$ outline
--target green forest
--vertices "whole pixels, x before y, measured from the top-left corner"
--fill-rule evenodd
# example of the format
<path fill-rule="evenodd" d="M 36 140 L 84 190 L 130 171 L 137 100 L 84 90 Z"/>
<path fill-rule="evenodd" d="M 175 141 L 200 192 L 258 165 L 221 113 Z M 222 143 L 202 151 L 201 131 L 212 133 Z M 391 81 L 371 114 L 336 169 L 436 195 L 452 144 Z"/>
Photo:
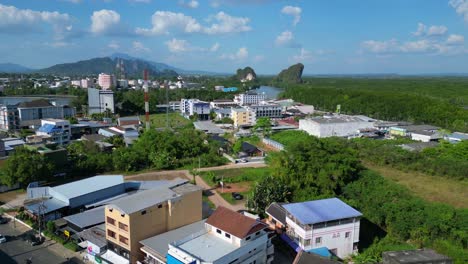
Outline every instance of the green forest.
<path fill-rule="evenodd" d="M 418 124 L 431 124 L 456 131 L 468 132 L 468 88 L 468 78 L 400 78 L 390 79 L 344 78 L 308 78 L 302 85 L 280 84 L 285 90 L 280 96 L 284 98 L 290 98 L 303 103 L 314 105 L 317 109 L 327 111 L 335 111 L 337 105 L 341 104 L 341 112 L 347 114 L 365 114 L 377 119 L 396 121 L 409 121 Z"/>

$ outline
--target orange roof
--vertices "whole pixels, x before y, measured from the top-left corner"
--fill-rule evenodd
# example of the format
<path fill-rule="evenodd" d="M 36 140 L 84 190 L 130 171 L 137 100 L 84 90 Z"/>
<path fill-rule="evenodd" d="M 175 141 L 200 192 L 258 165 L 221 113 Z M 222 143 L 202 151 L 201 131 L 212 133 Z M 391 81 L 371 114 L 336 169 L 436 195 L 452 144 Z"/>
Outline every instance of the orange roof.
<path fill-rule="evenodd" d="M 242 214 L 228 209 L 224 207 L 220 206 L 215 211 L 207 220 L 206 223 L 209 224 L 241 239 L 251 234 L 261 230 L 267 226 L 264 223 L 257 221 Z"/>

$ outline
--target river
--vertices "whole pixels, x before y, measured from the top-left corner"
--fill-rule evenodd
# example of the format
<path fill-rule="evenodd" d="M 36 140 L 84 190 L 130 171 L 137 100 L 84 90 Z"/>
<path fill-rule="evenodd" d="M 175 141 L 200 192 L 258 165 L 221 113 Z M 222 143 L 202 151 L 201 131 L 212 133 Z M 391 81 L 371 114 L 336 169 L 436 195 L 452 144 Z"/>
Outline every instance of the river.
<path fill-rule="evenodd" d="M 260 86 L 259 88 L 251 90 L 254 91 L 256 91 L 258 93 L 265 93 L 267 99 L 271 99 L 272 100 L 277 99 L 279 94 L 283 91 L 283 89 L 275 87 L 269 86 Z"/>

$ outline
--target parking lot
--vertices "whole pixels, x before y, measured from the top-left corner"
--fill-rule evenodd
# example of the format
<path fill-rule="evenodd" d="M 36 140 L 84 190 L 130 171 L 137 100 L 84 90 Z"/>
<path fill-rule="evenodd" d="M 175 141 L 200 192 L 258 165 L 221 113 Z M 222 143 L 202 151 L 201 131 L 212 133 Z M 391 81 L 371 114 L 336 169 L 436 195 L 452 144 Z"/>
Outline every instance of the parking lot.
<path fill-rule="evenodd" d="M 76 254 L 66 249 L 61 245 L 51 240 L 47 240 L 40 245 L 32 246 L 24 240 L 32 231 L 27 229 L 27 228 L 19 223 L 14 223 L 10 221 L 6 224 L 0 224 L 0 234 L 6 237 L 7 241 L 0 244 L 0 263 L 4 264 L 27 263 L 28 258 L 34 264 L 77 263 L 83 263 L 79 259 Z"/>

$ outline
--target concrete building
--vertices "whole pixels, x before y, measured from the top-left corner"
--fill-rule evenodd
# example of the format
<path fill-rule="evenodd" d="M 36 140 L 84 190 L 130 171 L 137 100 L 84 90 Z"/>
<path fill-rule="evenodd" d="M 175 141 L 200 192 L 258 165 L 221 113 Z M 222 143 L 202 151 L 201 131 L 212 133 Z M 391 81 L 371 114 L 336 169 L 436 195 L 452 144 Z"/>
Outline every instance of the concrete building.
<path fill-rule="evenodd" d="M 117 123 L 118 121 L 118 125 L 122 127 L 126 127 L 130 126 L 136 128 L 138 128 L 139 127 L 141 123 L 140 118 L 139 116 L 129 116 L 127 117 L 122 117 L 118 118 Z"/>
<path fill-rule="evenodd" d="M 98 84 L 103 90 L 107 90 L 111 88 L 111 87 L 115 87 L 117 86 L 117 82 L 115 76 L 110 74 L 108 74 L 102 73 L 98 75 Z"/>
<path fill-rule="evenodd" d="M 392 136 L 411 137 L 412 133 L 416 133 L 420 132 L 427 133 L 436 133 L 439 129 L 440 128 L 434 126 L 428 125 L 413 125 L 407 124 L 409 125 L 403 125 L 393 126 L 389 128 L 389 134 Z"/>
<path fill-rule="evenodd" d="M 286 211 L 286 232 L 287 236 L 282 236 L 283 239 L 290 239 L 289 244 L 295 248 L 314 253 L 320 253 L 324 248 L 340 258 L 344 258 L 358 251 L 357 245 L 359 241 L 360 221 L 362 214 L 337 198 L 325 199 L 299 203 L 285 204 L 281 205 Z"/>
<path fill-rule="evenodd" d="M 117 85 L 116 86 L 120 88 L 128 88 L 129 86 L 128 80 L 124 79 L 120 79 L 117 81 Z"/>
<path fill-rule="evenodd" d="M 71 135 L 71 128 L 69 120 L 57 119 L 41 119 L 41 127 L 36 131 L 36 135 L 41 136 L 49 136 L 48 140 L 54 143 L 61 145 L 66 145 L 70 143 Z"/>
<path fill-rule="evenodd" d="M 253 112 L 255 112 L 255 115 L 257 119 L 263 117 L 275 118 L 279 118 L 282 117 L 282 108 L 280 105 L 271 103 L 267 103 L 263 102 L 258 104 L 248 106 L 247 109 L 248 109 Z"/>
<path fill-rule="evenodd" d="M 204 230 L 169 244 L 169 249 L 167 255 L 167 264 L 198 263 L 235 264 L 246 263 L 270 263 L 273 261 L 274 247 L 265 229 L 266 227 L 264 223 L 235 212 L 223 207 L 218 207 L 214 213 L 207 219 Z"/>
<path fill-rule="evenodd" d="M 210 107 L 213 109 L 223 109 L 227 108 L 236 107 L 240 105 L 238 103 L 231 100 L 217 99 L 219 100 L 214 100 L 211 102 L 210 103 Z"/>
<path fill-rule="evenodd" d="M 103 257 L 104 259 L 113 258 L 120 258 L 119 263 L 135 263 L 139 260 L 143 260 L 144 256 L 140 249 L 140 241 L 148 238 L 201 220 L 202 218 L 202 189 L 185 181 L 183 183 L 177 184 L 172 183 L 161 187 L 141 192 L 118 200 L 106 206 L 105 214 L 106 220 L 106 237 L 109 249 Z"/>
<path fill-rule="evenodd" d="M 238 104 L 242 106 L 247 105 L 258 104 L 263 101 L 265 101 L 266 97 L 265 94 L 261 93 L 259 93 L 252 91 L 250 91 L 245 93 L 237 95 L 236 94 L 234 101 L 238 103 Z"/>
<path fill-rule="evenodd" d="M 16 105 L 4 105 L 0 106 L 0 129 L 7 130 L 13 130 L 35 126 L 39 126 L 41 123 L 41 119 L 52 118 L 62 119 L 64 118 L 76 116 L 76 109 L 68 106 L 58 106 L 51 104 L 48 100 L 42 99 L 32 101 L 20 103 Z"/>
<path fill-rule="evenodd" d="M 182 114 L 186 117 L 194 116 L 195 114 L 198 116 L 198 120 L 209 120 L 210 110 L 211 112 L 210 105 L 208 102 L 204 102 L 197 99 L 181 99 L 180 108 Z"/>
<path fill-rule="evenodd" d="M 431 264 L 452 264 L 453 262 L 449 257 L 439 254 L 431 249 L 419 249 L 415 250 L 393 251 L 383 252 L 382 255 L 383 264 L 420 264 L 424 263 Z"/>
<path fill-rule="evenodd" d="M 248 110 L 250 109 L 242 108 L 231 108 L 231 119 L 232 119 L 234 123 L 234 127 L 252 126 L 256 123 L 256 119 L 255 112 Z"/>
<path fill-rule="evenodd" d="M 82 79 L 81 82 L 81 87 L 86 89 L 89 88 L 95 87 L 94 86 L 94 81 L 92 79 L 86 78 L 87 79 Z"/>
<path fill-rule="evenodd" d="M 72 86 L 81 87 L 81 80 L 72 80 L 71 83 Z"/>
<path fill-rule="evenodd" d="M 444 139 L 452 143 L 458 143 L 462 141 L 468 140 L 468 133 L 454 132 L 452 133 L 444 136 Z"/>
<path fill-rule="evenodd" d="M 113 114 L 114 112 L 114 94 L 112 91 L 100 90 L 93 88 L 88 88 L 88 114 L 90 115 L 96 113 L 104 113 L 108 108 Z"/>
<path fill-rule="evenodd" d="M 299 120 L 299 129 L 304 131 L 311 135 L 321 138 L 331 137 L 335 136 L 340 137 L 345 137 L 352 136 L 358 133 L 358 130 L 362 129 L 373 128 L 373 122 L 367 121 L 355 116 L 337 115 L 331 116 L 325 116 L 322 118 L 312 118 Z"/>

